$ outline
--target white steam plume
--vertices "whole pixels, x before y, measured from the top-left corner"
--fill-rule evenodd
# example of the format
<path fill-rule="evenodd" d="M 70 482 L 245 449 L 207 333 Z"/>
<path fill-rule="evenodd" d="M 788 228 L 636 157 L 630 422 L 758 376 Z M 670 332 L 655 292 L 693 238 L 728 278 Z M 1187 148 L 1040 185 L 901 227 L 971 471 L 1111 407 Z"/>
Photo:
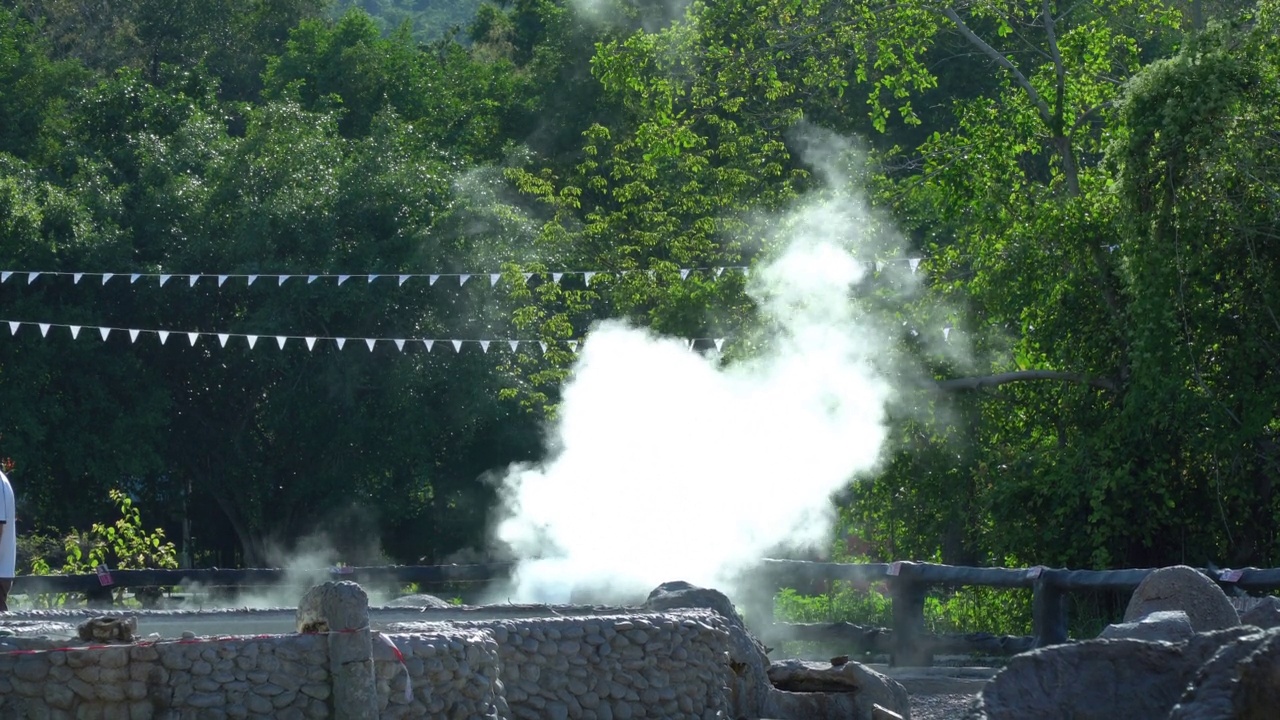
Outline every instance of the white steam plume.
<path fill-rule="evenodd" d="M 852 299 L 852 289 L 866 278 L 870 253 L 880 241 L 871 212 L 860 194 L 835 186 L 823 200 L 805 203 L 780 220 L 779 254 L 753 272 L 749 290 L 777 337 L 760 356 L 726 365 L 693 352 L 682 341 L 662 338 L 618 320 L 599 323 L 591 332 L 564 393 L 547 458 L 539 464 L 513 466 L 502 480 L 504 520 L 497 526 L 497 540 L 519 559 L 510 598 L 522 601 L 565 602 L 574 588 L 602 589 L 614 597 L 640 596 L 664 581 L 681 580 L 724 589 L 736 574 L 777 547 L 820 547 L 829 542 L 833 518 L 830 496 L 878 466 L 886 438 L 886 405 L 893 395 L 890 380 L 878 366 L 889 346 L 888 328 L 869 319 Z M 830 135 L 816 156 L 827 162 L 848 147 L 832 147 Z M 830 184 L 839 177 L 833 167 L 816 164 Z"/>

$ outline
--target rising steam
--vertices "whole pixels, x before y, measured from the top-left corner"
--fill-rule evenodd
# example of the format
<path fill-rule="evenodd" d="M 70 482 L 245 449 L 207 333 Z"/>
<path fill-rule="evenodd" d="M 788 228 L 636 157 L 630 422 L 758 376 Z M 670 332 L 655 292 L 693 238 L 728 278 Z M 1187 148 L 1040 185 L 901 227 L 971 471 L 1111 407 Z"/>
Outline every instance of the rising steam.
<path fill-rule="evenodd" d="M 572 589 L 592 588 L 620 597 L 644 593 L 661 582 L 677 579 L 724 588 L 736 574 L 777 547 L 826 547 L 834 518 L 830 495 L 877 468 L 886 439 L 886 407 L 894 390 L 879 362 L 888 354 L 890 333 L 853 300 L 867 276 L 869 258 L 886 243 L 863 196 L 830 163 L 850 149 L 830 135 L 815 141 L 811 133 L 802 150 L 828 186 L 821 197 L 801 204 L 785 215 L 766 220 L 776 230 L 774 259 L 753 269 L 748 289 L 774 337 L 757 357 L 728 364 L 689 351 L 684 341 L 660 337 L 620 321 L 601 322 L 589 334 L 564 395 L 544 462 L 511 467 L 501 482 L 504 518 L 497 527 L 497 540 L 520 560 L 510 591 L 512 600 L 566 602 Z"/>

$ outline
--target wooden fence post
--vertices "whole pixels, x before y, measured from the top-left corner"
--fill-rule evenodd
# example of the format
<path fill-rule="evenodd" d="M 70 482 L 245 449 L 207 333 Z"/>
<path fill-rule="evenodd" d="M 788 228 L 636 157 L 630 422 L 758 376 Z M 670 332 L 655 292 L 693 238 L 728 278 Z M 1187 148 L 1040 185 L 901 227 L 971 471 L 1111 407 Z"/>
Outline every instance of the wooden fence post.
<path fill-rule="evenodd" d="M 1068 642 L 1068 624 L 1066 594 L 1053 581 L 1057 570 L 1041 569 L 1033 584 L 1033 631 L 1035 648 Z"/>
<path fill-rule="evenodd" d="M 924 667 L 932 665 L 932 649 L 924 645 L 924 608 L 927 586 L 917 578 L 917 568 L 911 563 L 893 563 L 888 581 L 892 598 L 893 648 L 890 657 L 890 665 L 897 667 L 905 666 Z"/>

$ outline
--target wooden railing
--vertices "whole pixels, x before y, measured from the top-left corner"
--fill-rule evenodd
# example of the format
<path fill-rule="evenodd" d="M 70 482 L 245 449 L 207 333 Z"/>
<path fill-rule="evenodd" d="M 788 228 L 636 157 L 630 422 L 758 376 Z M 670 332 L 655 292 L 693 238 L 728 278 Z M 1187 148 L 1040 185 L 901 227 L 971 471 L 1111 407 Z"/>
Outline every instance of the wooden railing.
<path fill-rule="evenodd" d="M 1068 641 L 1068 595 L 1075 592 L 1109 591 L 1130 592 L 1154 569 L 1132 569 L 1099 571 L 1044 568 L 980 568 L 909 562 L 852 564 L 767 559 L 745 576 L 750 580 L 738 585 L 752 588 L 733 598 L 766 641 L 818 640 L 848 643 L 855 649 L 889 653 L 894 665 L 930 665 L 934 653 L 976 651 L 1007 654 Z M 930 588 L 966 586 L 1025 589 L 1032 591 L 1033 635 L 1027 638 L 993 636 L 983 633 L 935 637 L 925 631 L 924 605 Z M 14 580 L 14 594 L 81 593 L 109 601 L 110 589 L 201 585 L 205 587 L 261 587 L 285 583 L 293 576 L 283 569 L 189 569 L 185 570 L 112 570 L 110 587 L 105 587 L 97 574 L 21 576 Z M 781 587 L 803 588 L 830 581 L 845 581 L 861 587 L 884 582 L 892 602 L 892 629 L 838 623 L 798 624 L 774 623 L 774 596 Z M 355 567 L 330 570 L 329 576 L 377 586 L 417 583 L 427 586 L 449 583 L 485 583 L 509 577 L 511 564 L 478 564 L 472 565 Z M 1253 593 L 1280 589 L 1280 569 L 1201 570 L 1219 584 Z"/>

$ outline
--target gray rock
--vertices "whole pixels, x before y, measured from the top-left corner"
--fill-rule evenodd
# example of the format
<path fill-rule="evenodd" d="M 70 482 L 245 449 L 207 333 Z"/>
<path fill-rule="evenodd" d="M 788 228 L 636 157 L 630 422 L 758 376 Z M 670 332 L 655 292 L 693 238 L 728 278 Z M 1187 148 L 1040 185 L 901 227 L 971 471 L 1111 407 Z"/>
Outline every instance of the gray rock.
<path fill-rule="evenodd" d="M 332 699 L 335 717 L 353 720 L 376 720 L 379 715 L 379 703 L 372 651 L 367 595 L 357 583 L 344 581 L 324 583 L 310 588 L 301 599 L 296 618 L 298 631 L 302 633 L 327 633 L 330 669 L 333 689 Z"/>
<path fill-rule="evenodd" d="M 1273 596 L 1267 596 L 1259 599 L 1259 601 L 1240 615 L 1241 624 L 1267 629 L 1280 627 L 1280 598 Z"/>
<path fill-rule="evenodd" d="M 454 605 L 438 597 L 428 594 L 415 594 L 395 598 L 387 603 L 387 607 L 431 608 L 438 609 L 445 609 L 454 607 Z"/>
<path fill-rule="evenodd" d="M 893 679 L 855 662 L 847 662 L 838 666 L 794 660 L 773 662 L 768 672 L 769 680 L 775 689 L 769 694 L 766 717 L 803 719 L 812 718 L 855 718 L 859 720 L 871 720 L 875 715 L 875 707 L 879 706 L 905 718 L 910 718 L 910 699 L 905 687 Z"/>
<path fill-rule="evenodd" d="M 1191 685 L 1169 715 L 1169 720 L 1217 720 L 1221 718 L 1271 718 L 1275 716 L 1275 708 L 1280 707 L 1280 699 L 1277 695 L 1277 674 L 1280 670 L 1280 630 L 1255 631 L 1223 646 L 1198 671 Z M 1258 715 L 1259 708 L 1266 711 Z"/>
<path fill-rule="evenodd" d="M 1123 621 L 1132 622 L 1158 611 L 1175 610 L 1185 611 L 1194 631 L 1201 632 L 1239 625 L 1240 619 L 1234 607 L 1220 587 L 1206 576 L 1193 568 L 1183 565 L 1157 569 L 1149 574 L 1136 588 L 1126 609 Z"/>
<path fill-rule="evenodd" d="M 1154 612 L 1136 621 L 1109 625 L 1100 633 L 1099 638 L 1108 639 L 1132 639 L 1178 643 L 1189 639 L 1195 632 L 1186 613 L 1180 610 Z"/>

